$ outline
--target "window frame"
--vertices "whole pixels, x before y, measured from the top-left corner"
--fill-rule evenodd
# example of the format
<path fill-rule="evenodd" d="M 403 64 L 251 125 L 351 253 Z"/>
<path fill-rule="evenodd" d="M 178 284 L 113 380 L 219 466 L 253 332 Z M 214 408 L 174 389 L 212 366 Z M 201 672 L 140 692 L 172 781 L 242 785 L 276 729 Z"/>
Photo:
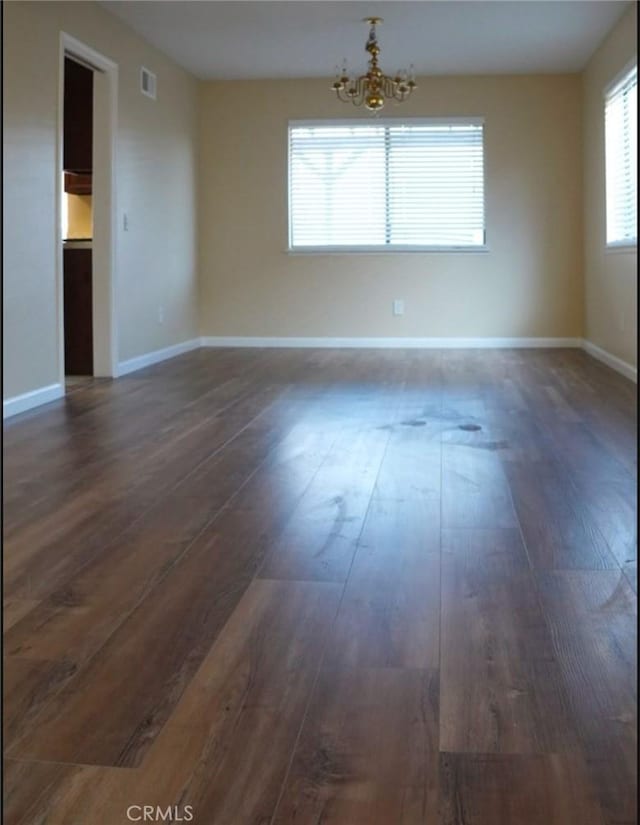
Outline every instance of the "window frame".
<path fill-rule="evenodd" d="M 637 225 L 635 239 L 623 239 L 609 242 L 607 238 L 607 173 L 606 154 L 607 150 L 606 115 L 607 101 L 614 89 L 621 84 L 629 73 L 635 68 L 637 74 L 637 54 L 625 64 L 605 86 L 602 93 L 602 123 L 604 174 L 604 249 L 605 253 L 620 253 L 637 251 Z"/>
<path fill-rule="evenodd" d="M 291 255 L 351 255 L 355 254 L 378 255 L 425 253 L 461 253 L 466 254 L 485 253 L 490 251 L 487 241 L 487 220 L 486 131 L 486 120 L 483 116 L 429 117 L 399 117 L 298 119 L 288 121 L 287 130 L 287 239 L 286 252 Z M 291 141 L 290 136 L 292 129 L 309 127 L 356 126 L 376 125 L 387 126 L 401 126 L 460 125 L 462 124 L 482 126 L 483 163 L 482 167 L 483 183 L 483 219 L 484 243 L 476 245 L 350 245 L 293 246 L 292 241 Z"/>

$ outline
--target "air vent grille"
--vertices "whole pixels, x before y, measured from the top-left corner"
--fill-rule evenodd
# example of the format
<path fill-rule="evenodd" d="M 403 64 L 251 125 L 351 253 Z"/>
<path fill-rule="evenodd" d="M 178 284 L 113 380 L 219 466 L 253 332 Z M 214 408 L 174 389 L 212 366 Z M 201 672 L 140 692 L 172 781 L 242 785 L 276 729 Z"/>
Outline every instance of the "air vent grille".
<path fill-rule="evenodd" d="M 157 81 L 156 75 L 144 67 L 141 67 L 140 80 L 140 87 L 143 94 L 155 100 L 156 99 Z"/>

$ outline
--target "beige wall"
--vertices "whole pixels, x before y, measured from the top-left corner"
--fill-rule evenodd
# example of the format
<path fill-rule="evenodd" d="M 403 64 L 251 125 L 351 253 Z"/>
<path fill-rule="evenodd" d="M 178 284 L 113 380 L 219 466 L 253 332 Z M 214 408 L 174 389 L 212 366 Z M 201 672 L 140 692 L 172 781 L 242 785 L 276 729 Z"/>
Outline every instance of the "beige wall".
<path fill-rule="evenodd" d="M 3 3 L 4 227 L 4 394 L 7 398 L 57 382 L 55 237 L 56 147 L 58 92 L 59 32 L 65 31 L 119 64 L 119 100 L 116 166 L 119 221 L 117 229 L 117 317 L 119 362 L 194 337 L 197 331 L 197 293 L 195 225 L 197 81 L 93 2 L 18 2 Z M 145 65 L 158 75 L 158 98 L 155 102 L 139 94 L 139 65 Z M 123 210 L 130 215 L 130 232 L 121 232 Z M 158 306 L 164 306 L 165 324 L 158 324 Z"/>
<path fill-rule="evenodd" d="M 582 253 L 581 78 L 577 75 L 527 76 L 421 78 L 415 99 L 387 113 L 391 116 L 485 116 L 486 124 L 487 253 L 419 253 L 363 255 L 287 255 L 287 124 L 289 119 L 352 117 L 361 111 L 337 102 L 323 80 L 207 82 L 200 85 L 201 184 L 199 206 L 201 329 L 202 335 L 279 336 L 582 336 Z M 392 299 L 405 299 L 405 316 L 392 316 Z"/>
<path fill-rule="evenodd" d="M 606 87 L 637 53 L 637 7 L 633 4 L 591 59 L 583 75 L 584 105 L 584 156 L 585 224 L 584 248 L 585 262 L 585 338 L 631 365 L 637 365 L 637 250 L 605 251 L 605 164 L 603 94 Z"/>

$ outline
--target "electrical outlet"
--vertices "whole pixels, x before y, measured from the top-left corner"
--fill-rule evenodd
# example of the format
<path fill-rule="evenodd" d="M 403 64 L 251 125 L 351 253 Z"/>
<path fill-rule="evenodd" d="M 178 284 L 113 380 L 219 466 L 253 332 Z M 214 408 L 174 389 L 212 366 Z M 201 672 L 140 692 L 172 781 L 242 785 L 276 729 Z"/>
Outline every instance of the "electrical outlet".
<path fill-rule="evenodd" d="M 393 315 L 398 316 L 404 315 L 404 299 L 395 299 L 393 302 Z"/>
<path fill-rule="evenodd" d="M 164 307 L 159 305 L 158 310 L 158 323 L 163 325 L 164 321 Z"/>

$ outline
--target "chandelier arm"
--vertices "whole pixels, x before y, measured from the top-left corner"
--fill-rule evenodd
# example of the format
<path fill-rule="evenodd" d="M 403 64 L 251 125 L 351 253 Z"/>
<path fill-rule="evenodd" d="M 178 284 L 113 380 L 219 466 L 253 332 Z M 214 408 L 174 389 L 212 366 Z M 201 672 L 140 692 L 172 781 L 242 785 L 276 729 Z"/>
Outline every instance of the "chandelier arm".
<path fill-rule="evenodd" d="M 396 84 L 392 77 L 386 76 L 384 77 L 385 83 L 385 97 L 393 98 L 395 95 Z"/>
<path fill-rule="evenodd" d="M 345 88 L 346 95 L 348 101 L 351 101 L 357 92 L 357 81 L 352 81 L 354 82 L 349 81 Z"/>
<path fill-rule="evenodd" d="M 358 91 L 358 94 L 356 98 L 354 98 L 354 104 L 359 106 L 363 104 L 365 99 L 368 85 L 368 79 L 366 75 L 361 75 L 357 80 L 356 87 Z"/>
<path fill-rule="evenodd" d="M 354 106 L 361 106 L 364 102 L 366 94 L 366 85 L 359 82 L 357 87 L 358 89 L 358 94 L 352 98 L 352 102 Z"/>

